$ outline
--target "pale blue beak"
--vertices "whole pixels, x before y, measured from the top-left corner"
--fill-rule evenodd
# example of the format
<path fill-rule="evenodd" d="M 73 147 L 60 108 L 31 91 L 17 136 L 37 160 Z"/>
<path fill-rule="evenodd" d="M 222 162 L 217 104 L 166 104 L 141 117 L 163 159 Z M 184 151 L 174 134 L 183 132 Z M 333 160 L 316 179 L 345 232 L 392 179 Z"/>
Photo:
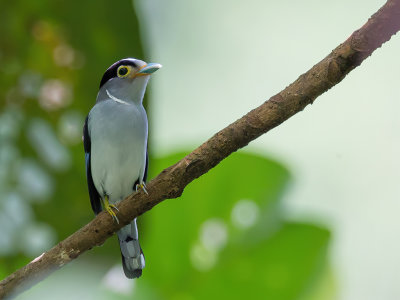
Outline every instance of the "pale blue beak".
<path fill-rule="evenodd" d="M 162 67 L 162 65 L 157 63 L 150 63 L 148 64 L 140 70 L 137 74 L 144 74 L 142 75 L 151 74 L 153 73 Z"/>

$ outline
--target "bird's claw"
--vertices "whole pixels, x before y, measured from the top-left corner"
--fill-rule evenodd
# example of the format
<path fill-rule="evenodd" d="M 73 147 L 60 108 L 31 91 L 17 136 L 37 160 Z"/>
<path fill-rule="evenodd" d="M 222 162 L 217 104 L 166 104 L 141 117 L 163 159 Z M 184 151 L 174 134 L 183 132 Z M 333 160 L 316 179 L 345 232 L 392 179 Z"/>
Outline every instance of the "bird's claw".
<path fill-rule="evenodd" d="M 136 192 L 140 189 L 142 189 L 145 193 L 145 194 L 149 195 L 148 194 L 146 187 L 146 185 L 144 182 L 140 184 L 136 184 Z"/>
<path fill-rule="evenodd" d="M 106 210 L 107 210 L 107 211 L 111 216 L 115 222 L 119 224 L 119 220 L 115 213 L 112 209 L 110 205 Z M 116 208 L 115 206 L 114 208 Z"/>
<path fill-rule="evenodd" d="M 119 210 L 114 204 L 110 204 L 107 198 L 105 198 L 103 202 L 104 206 L 104 208 L 111 216 L 114 221 L 119 224 L 119 220 L 114 211 L 112 210 L 114 209 L 119 212 Z"/>
<path fill-rule="evenodd" d="M 109 204 L 109 208 L 110 207 L 114 209 L 119 212 L 119 209 L 113 204 Z"/>

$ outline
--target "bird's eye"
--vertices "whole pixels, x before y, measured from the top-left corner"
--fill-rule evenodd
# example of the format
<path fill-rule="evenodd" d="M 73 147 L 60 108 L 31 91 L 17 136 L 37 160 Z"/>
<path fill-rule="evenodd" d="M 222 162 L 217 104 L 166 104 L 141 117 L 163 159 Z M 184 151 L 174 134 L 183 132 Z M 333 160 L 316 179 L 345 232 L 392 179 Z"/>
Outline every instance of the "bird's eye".
<path fill-rule="evenodd" d="M 118 68 L 118 72 L 117 70 L 118 77 L 122 78 L 128 76 L 128 75 L 130 71 L 128 67 L 126 66 L 121 66 Z"/>

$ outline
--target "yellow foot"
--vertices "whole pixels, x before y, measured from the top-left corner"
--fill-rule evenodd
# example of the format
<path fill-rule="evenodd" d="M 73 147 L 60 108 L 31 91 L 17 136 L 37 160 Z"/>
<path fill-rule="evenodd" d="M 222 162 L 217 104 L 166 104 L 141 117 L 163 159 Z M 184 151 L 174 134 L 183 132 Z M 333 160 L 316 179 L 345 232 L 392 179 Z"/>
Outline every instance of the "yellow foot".
<path fill-rule="evenodd" d="M 148 196 L 148 192 L 147 192 L 145 183 L 144 182 L 140 184 L 137 184 L 136 187 L 136 191 L 139 191 L 137 190 L 142 189 Z"/>
<path fill-rule="evenodd" d="M 119 211 L 117 207 L 113 204 L 110 204 L 108 200 L 108 196 L 105 196 L 104 200 L 103 201 L 103 206 L 106 211 L 110 214 L 114 221 L 118 223 L 119 225 L 119 221 L 114 211 L 112 210 L 115 209 L 117 211 Z"/>

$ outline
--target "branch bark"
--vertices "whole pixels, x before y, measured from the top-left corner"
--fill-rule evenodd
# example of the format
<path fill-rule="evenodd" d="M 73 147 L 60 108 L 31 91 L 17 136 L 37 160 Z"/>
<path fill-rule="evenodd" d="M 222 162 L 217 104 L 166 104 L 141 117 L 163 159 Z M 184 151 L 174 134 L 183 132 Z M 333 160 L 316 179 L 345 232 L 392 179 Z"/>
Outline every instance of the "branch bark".
<path fill-rule="evenodd" d="M 91 248 L 102 245 L 117 230 L 164 200 L 179 197 L 190 182 L 204 174 L 233 152 L 245 146 L 250 142 L 304 109 L 308 104 L 312 104 L 317 97 L 341 81 L 352 70 L 358 66 L 379 47 L 391 38 L 400 28 L 400 0 L 388 0 L 385 5 L 368 20 L 366 24 L 356 31 L 343 43 L 333 50 L 330 54 L 278 94 L 273 96 L 261 105 L 219 132 L 177 163 L 164 170 L 155 178 L 148 183 L 149 196 L 142 191 L 130 195 L 118 205 L 120 224 L 115 224 L 110 216 L 102 211 L 96 218 L 63 241 L 28 264 L 15 272 L 0 282 L 0 299 L 12 298 L 45 278 Z"/>

